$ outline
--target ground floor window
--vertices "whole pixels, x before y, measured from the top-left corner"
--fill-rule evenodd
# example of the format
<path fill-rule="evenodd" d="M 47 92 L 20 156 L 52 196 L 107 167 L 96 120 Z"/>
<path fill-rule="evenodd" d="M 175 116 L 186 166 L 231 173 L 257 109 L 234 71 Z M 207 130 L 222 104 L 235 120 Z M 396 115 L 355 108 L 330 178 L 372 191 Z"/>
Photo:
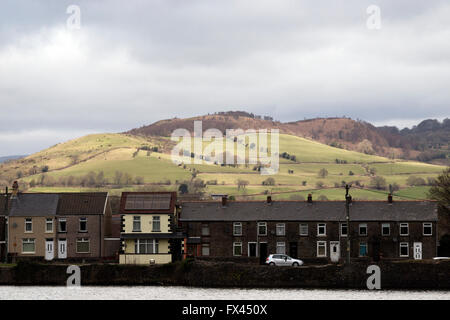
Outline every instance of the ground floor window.
<path fill-rule="evenodd" d="M 35 239 L 28 238 L 24 238 L 26 239 L 23 239 L 22 244 L 23 245 L 22 250 L 23 253 L 35 253 Z"/>
<path fill-rule="evenodd" d="M 242 254 L 242 243 L 240 242 L 234 242 L 233 245 L 233 255 L 236 256 L 241 256 Z"/>
<path fill-rule="evenodd" d="M 366 242 L 360 242 L 359 249 L 359 255 L 360 257 L 364 257 L 368 255 L 368 251 L 367 244 Z"/>
<path fill-rule="evenodd" d="M 202 256 L 209 256 L 210 254 L 210 245 L 205 243 L 203 244 L 202 245 Z"/>
<path fill-rule="evenodd" d="M 284 254 L 286 253 L 285 242 L 277 242 L 276 249 L 276 253 L 279 254 Z"/>
<path fill-rule="evenodd" d="M 156 239 L 139 239 L 135 240 L 135 253 L 140 254 L 155 254 L 159 253 L 159 241 Z"/>
<path fill-rule="evenodd" d="M 76 252 L 79 253 L 89 253 L 90 251 L 90 242 L 89 238 L 78 238 L 77 241 L 76 248 Z"/>
<path fill-rule="evenodd" d="M 401 243 L 400 244 L 400 257 L 408 257 L 409 255 L 409 244 L 407 242 L 403 242 Z"/>
<path fill-rule="evenodd" d="M 326 248 L 327 242 L 325 241 L 317 241 L 317 257 L 326 257 L 327 255 L 327 246 Z"/>

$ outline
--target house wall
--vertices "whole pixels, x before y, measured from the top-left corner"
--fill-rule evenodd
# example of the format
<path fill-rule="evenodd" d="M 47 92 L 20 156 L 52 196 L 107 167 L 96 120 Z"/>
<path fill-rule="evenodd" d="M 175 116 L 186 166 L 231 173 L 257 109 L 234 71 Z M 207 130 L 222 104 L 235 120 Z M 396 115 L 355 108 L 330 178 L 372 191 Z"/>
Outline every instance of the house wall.
<path fill-rule="evenodd" d="M 313 221 L 307 222 L 267 222 L 267 236 L 257 236 L 257 221 L 250 222 L 242 222 L 242 236 L 233 236 L 233 222 L 181 222 L 190 237 L 201 237 L 201 243 L 209 244 L 210 250 L 210 256 L 221 257 L 233 257 L 233 242 L 242 242 L 242 256 L 248 256 L 249 242 L 267 242 L 268 254 L 276 253 L 277 242 L 285 242 L 285 252 L 289 255 L 294 255 L 290 250 L 290 243 L 296 244 L 298 258 L 317 258 L 317 241 L 326 241 L 326 256 L 330 259 L 330 241 L 340 241 L 340 258 L 346 258 L 347 237 L 340 237 L 340 222 L 334 222 Z M 359 245 L 361 241 L 367 243 L 368 251 L 368 257 L 374 257 L 375 251 L 381 252 L 384 258 L 399 258 L 399 248 L 400 242 L 409 242 L 409 258 L 413 258 L 413 242 L 422 242 L 422 256 L 424 260 L 436 256 L 436 223 L 432 223 L 434 233 L 430 236 L 423 236 L 422 231 L 423 226 L 422 222 L 409 222 L 409 236 L 404 237 L 399 235 L 400 222 L 390 222 L 390 236 L 381 236 L 381 224 L 389 222 L 352 222 L 350 226 L 350 236 L 352 245 L 351 256 L 355 258 L 359 258 Z M 285 236 L 276 236 L 276 223 L 285 223 Z M 317 235 L 317 223 L 326 223 L 326 236 Z M 359 223 L 367 223 L 368 235 L 363 237 L 359 235 Z M 300 223 L 308 224 L 308 233 L 305 237 L 300 235 Z M 202 225 L 209 225 L 209 236 L 202 235 Z"/>
<path fill-rule="evenodd" d="M 56 222 L 54 216 L 44 217 L 32 217 L 32 232 L 25 232 L 25 221 L 26 217 L 16 217 L 10 216 L 8 226 L 9 239 L 8 248 L 9 253 L 15 255 L 20 256 L 45 257 L 45 238 L 51 238 L 55 239 Z M 35 239 L 35 253 L 22 253 L 22 240 L 25 238 L 31 238 Z M 46 232 L 45 229 L 46 218 L 53 218 L 53 232 Z"/>
<path fill-rule="evenodd" d="M 161 229 L 159 233 L 167 233 L 171 232 L 170 229 L 170 223 L 169 219 L 174 215 L 164 214 L 125 214 L 124 217 L 124 233 L 137 233 L 133 231 L 133 216 L 141 216 L 141 233 L 152 233 L 152 222 L 154 216 L 160 216 L 160 229 Z"/>

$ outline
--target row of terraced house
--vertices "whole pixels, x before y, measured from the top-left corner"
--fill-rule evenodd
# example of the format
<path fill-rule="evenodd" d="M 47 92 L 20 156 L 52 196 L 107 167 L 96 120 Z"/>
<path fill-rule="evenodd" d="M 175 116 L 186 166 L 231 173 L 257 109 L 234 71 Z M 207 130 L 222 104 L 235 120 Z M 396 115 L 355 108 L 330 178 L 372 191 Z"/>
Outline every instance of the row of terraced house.
<path fill-rule="evenodd" d="M 349 201 L 349 223 L 347 219 L 346 201 L 314 201 L 310 195 L 307 201 L 272 201 L 270 196 L 264 201 L 230 201 L 225 197 L 218 201 L 195 201 L 177 202 L 177 194 L 173 192 L 123 192 L 118 206 L 114 211 L 107 193 L 20 193 L 16 190 L 9 196 L 0 197 L 0 258 L 10 260 L 29 258 L 63 261 L 68 260 L 107 260 L 124 264 L 162 264 L 193 257 L 261 262 L 270 254 L 287 254 L 294 258 L 339 262 L 346 258 L 348 238 L 351 244 L 350 251 L 351 259 L 430 259 L 437 255 L 439 243 L 439 223 L 437 205 L 432 201 L 394 201 L 390 195 L 385 201 Z"/>

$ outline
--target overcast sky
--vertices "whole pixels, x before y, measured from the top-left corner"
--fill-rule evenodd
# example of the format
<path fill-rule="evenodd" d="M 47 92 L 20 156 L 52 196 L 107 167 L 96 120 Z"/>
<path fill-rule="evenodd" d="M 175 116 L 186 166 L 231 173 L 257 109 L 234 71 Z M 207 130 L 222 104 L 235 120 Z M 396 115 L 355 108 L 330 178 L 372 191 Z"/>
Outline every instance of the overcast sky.
<path fill-rule="evenodd" d="M 167 118 L 191 116 L 229 110 L 243 110 L 263 115 L 270 115 L 280 121 L 290 121 L 319 116 L 348 116 L 365 120 L 378 125 L 410 126 L 426 118 L 442 119 L 450 115 L 450 2 L 446 0 L 388 0 L 382 1 L 350 0 L 332 1 L 310 0 L 187 0 L 123 1 L 1 0 L 0 7 L 0 155 L 28 154 L 69 139 L 96 132 L 119 132 Z M 78 5 L 81 11 L 81 29 L 67 28 L 67 6 Z M 380 7 L 380 29 L 368 29 L 367 21 L 371 15 L 366 10 L 371 4 Z"/>

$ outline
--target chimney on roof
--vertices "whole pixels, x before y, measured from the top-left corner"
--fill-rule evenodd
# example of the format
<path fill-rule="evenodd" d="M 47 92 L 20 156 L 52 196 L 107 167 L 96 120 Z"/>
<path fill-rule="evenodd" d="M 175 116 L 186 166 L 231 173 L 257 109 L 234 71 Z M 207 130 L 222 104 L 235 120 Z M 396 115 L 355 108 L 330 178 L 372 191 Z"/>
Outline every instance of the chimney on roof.
<path fill-rule="evenodd" d="M 227 204 L 227 197 L 226 196 L 222 196 L 222 205 L 224 208 Z"/>
<path fill-rule="evenodd" d="M 393 198 L 392 194 L 389 193 L 388 196 L 388 203 L 393 203 Z"/>
<path fill-rule="evenodd" d="M 307 201 L 308 203 L 312 203 L 312 194 L 308 194 Z"/>
<path fill-rule="evenodd" d="M 272 199 L 271 196 L 267 196 L 267 203 L 270 204 L 272 203 Z"/>
<path fill-rule="evenodd" d="M 12 186 L 12 192 L 11 199 L 13 199 L 17 197 L 19 190 L 19 186 L 17 181 L 14 181 L 14 182 Z"/>

